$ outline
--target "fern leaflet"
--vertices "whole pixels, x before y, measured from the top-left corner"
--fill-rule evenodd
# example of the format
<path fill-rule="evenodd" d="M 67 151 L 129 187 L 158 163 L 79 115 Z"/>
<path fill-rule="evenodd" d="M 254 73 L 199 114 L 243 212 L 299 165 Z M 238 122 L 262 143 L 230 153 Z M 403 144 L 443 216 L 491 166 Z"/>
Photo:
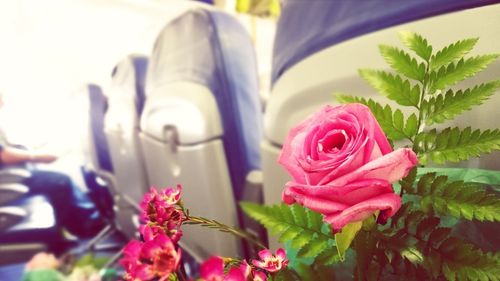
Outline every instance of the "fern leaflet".
<path fill-rule="evenodd" d="M 429 60 L 432 54 L 432 46 L 429 45 L 427 40 L 420 35 L 416 33 L 405 31 L 403 31 L 399 33 L 401 41 L 410 49 L 414 51 L 417 55 L 426 61 L 430 61 Z"/>
<path fill-rule="evenodd" d="M 450 63 L 462 58 L 464 56 L 471 51 L 477 42 L 479 38 L 470 38 L 468 39 L 461 40 L 447 46 L 437 52 L 436 55 L 432 57 L 431 62 L 431 67 L 434 71 L 434 69 L 438 69 L 442 66 L 448 65 Z"/>
<path fill-rule="evenodd" d="M 413 106 L 417 108 L 420 100 L 420 86 L 416 85 L 412 86 L 408 80 L 402 78 L 398 75 L 392 74 L 388 72 L 364 69 L 359 70 L 359 75 L 363 78 L 380 93 L 395 101 L 399 104 L 405 106 Z"/>
<path fill-rule="evenodd" d="M 325 252 L 337 252 L 332 234 L 324 230 L 331 227 L 323 227 L 322 216 L 303 207 L 297 204 L 289 206 L 284 204 L 269 206 L 264 206 L 252 203 L 242 202 L 241 206 L 245 213 L 265 226 L 271 233 L 279 235 L 279 242 L 290 242 L 290 246 L 298 251 L 298 256 L 305 258 L 315 258 L 319 257 L 326 258 Z"/>
<path fill-rule="evenodd" d="M 463 112 L 471 109 L 473 106 L 481 104 L 494 94 L 496 90 L 500 88 L 500 80 L 496 80 L 476 86 L 472 88 L 455 92 L 452 90 L 448 90 L 445 95 L 438 95 L 429 99 L 428 101 L 424 101 L 421 107 L 424 112 L 426 117 L 425 122 L 427 125 L 431 125 L 435 123 L 441 123 L 447 120 L 451 120 Z"/>
<path fill-rule="evenodd" d="M 402 74 L 411 79 L 419 81 L 423 81 L 425 74 L 425 65 L 421 63 L 420 65 L 414 58 L 404 51 L 394 47 L 385 45 L 380 45 L 379 48 L 381 54 L 388 64 L 397 72 Z"/>
<path fill-rule="evenodd" d="M 499 56 L 498 54 L 491 54 L 489 55 L 482 55 L 473 57 L 466 59 L 461 59 L 457 62 L 442 66 L 437 71 L 432 71 L 430 75 L 430 79 L 432 82 L 432 90 L 441 90 L 446 87 L 454 85 L 458 82 L 470 77 L 483 70 Z"/>
<path fill-rule="evenodd" d="M 457 218 L 464 218 L 468 220 L 491 221 L 500 221 L 500 199 L 490 192 L 487 192 L 484 186 L 477 184 L 469 183 L 465 183 L 461 181 L 449 182 L 447 176 L 438 176 L 434 173 L 427 173 L 421 177 L 417 184 L 416 188 L 412 187 L 404 187 L 408 194 L 416 195 L 422 197 L 420 203 L 422 210 L 428 213 L 436 213 L 444 215 L 450 215 Z"/>
<path fill-rule="evenodd" d="M 421 164 L 425 164 L 429 159 L 438 164 L 442 164 L 446 162 L 457 162 L 466 160 L 472 157 L 477 157 L 484 153 L 489 153 L 494 150 L 500 150 L 500 129 L 482 131 L 478 130 L 473 130 L 469 127 L 462 130 L 456 127 L 452 128 L 447 128 L 439 133 L 434 129 L 428 132 L 419 134 L 415 137 L 414 148 L 418 153 Z"/>

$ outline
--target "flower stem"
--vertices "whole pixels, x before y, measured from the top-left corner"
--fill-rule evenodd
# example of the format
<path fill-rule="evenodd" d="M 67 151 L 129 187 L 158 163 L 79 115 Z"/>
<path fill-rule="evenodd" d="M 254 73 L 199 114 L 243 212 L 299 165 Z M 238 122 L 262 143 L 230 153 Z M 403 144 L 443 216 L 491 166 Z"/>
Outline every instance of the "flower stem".
<path fill-rule="evenodd" d="M 231 227 L 214 220 L 207 219 L 207 218 L 192 216 L 186 214 L 186 221 L 183 223 L 194 225 L 198 225 L 218 230 L 222 232 L 230 233 L 255 245 L 262 249 L 266 248 L 264 244 L 256 237 L 250 233 L 244 230 L 235 227 Z"/>

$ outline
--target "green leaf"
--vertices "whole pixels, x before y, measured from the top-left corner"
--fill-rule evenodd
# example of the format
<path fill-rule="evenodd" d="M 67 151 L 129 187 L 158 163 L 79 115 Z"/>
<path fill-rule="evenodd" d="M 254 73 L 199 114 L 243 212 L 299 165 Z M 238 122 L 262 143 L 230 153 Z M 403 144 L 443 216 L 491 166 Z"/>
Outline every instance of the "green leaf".
<path fill-rule="evenodd" d="M 419 81 L 423 81 L 425 74 L 425 64 L 420 64 L 413 58 L 411 58 L 409 54 L 404 51 L 394 47 L 385 45 L 380 45 L 379 50 L 381 54 L 388 64 L 397 72 L 402 74 L 411 79 Z"/>
<path fill-rule="evenodd" d="M 417 280 L 431 280 L 430 275 L 435 279 L 444 275 L 448 280 L 498 280 L 500 269 L 500 254 L 487 253 L 459 238 L 450 236 L 451 229 L 439 227 L 440 219 L 436 217 L 425 217 L 418 224 L 416 229 L 410 227 L 421 215 L 411 211 L 405 218 L 405 225 L 386 229 L 377 244 L 377 257 L 384 256 L 388 258 L 377 259 L 383 268 L 389 261 L 400 277 L 406 274 L 412 276 L 418 275 Z M 476 276 L 484 276 L 480 279 Z"/>
<path fill-rule="evenodd" d="M 337 246 L 338 253 L 341 261 L 345 261 L 345 253 L 361 228 L 363 224 L 362 220 L 359 222 L 355 222 L 347 224 L 341 231 L 340 233 L 336 233 L 335 235 L 335 239 Z"/>
<path fill-rule="evenodd" d="M 461 59 L 457 62 L 442 66 L 437 70 L 432 71 L 430 75 L 430 79 L 432 82 L 432 90 L 441 90 L 446 87 L 451 86 L 458 82 L 470 77 L 483 70 L 499 56 L 498 54 L 490 54 L 488 55 L 482 55 L 473 57 L 466 59 Z"/>
<path fill-rule="evenodd" d="M 430 212 L 436 212 L 443 215 L 450 215 L 454 217 L 470 220 L 489 221 L 500 221 L 500 198 L 486 191 L 483 185 L 465 183 L 461 181 L 448 182 L 446 176 L 438 176 L 434 173 L 427 173 L 421 177 L 417 184 L 417 190 L 408 190 L 408 194 L 422 196 L 421 204 L 423 210 Z M 434 218 L 430 218 L 421 222 L 417 227 L 416 237 L 426 236 L 430 230 L 429 226 L 438 226 Z"/>
<path fill-rule="evenodd" d="M 432 57 L 431 62 L 431 69 L 438 69 L 442 66 L 445 66 L 452 62 L 462 58 L 464 56 L 471 51 L 477 42 L 479 38 L 471 38 L 467 39 L 461 40 L 447 46 L 437 52 L 435 56 Z"/>
<path fill-rule="evenodd" d="M 413 185 L 415 181 L 417 173 L 417 167 L 415 167 L 411 169 L 407 176 L 400 181 L 401 188 L 405 191 L 410 193 L 413 192 Z"/>
<path fill-rule="evenodd" d="M 408 260 L 412 263 L 422 263 L 424 260 L 423 254 L 417 249 L 414 247 L 409 247 L 407 248 L 402 250 L 400 254 L 401 254 L 402 257 Z"/>
<path fill-rule="evenodd" d="M 437 251 L 440 253 L 443 258 L 443 262 L 442 271 L 445 277 L 449 280 L 500 280 L 500 255 L 498 254 L 486 253 L 470 244 L 466 243 L 460 239 L 452 237 L 450 237 L 443 242 Z"/>
<path fill-rule="evenodd" d="M 422 105 L 423 110 L 426 112 L 425 117 L 425 122 L 427 125 L 431 125 L 435 123 L 441 123 L 447 120 L 452 120 L 457 116 L 465 111 L 471 110 L 473 106 L 482 104 L 496 92 L 500 87 L 500 80 L 485 83 L 468 89 L 455 92 L 451 89 L 447 91 L 445 95 L 438 95 L 431 98 Z"/>
<path fill-rule="evenodd" d="M 405 45 L 410 49 L 414 51 L 417 55 L 426 61 L 430 61 L 429 60 L 432 54 L 432 48 L 433 47 L 428 44 L 427 40 L 420 35 L 416 33 L 407 31 L 401 31 L 400 33 L 399 31 L 400 38 Z"/>
<path fill-rule="evenodd" d="M 417 117 L 415 113 L 414 113 L 410 115 L 406 121 L 406 124 L 403 130 L 406 136 L 414 136 L 417 134 L 418 130 L 418 122 Z"/>
<path fill-rule="evenodd" d="M 239 203 L 245 213 L 262 224 L 273 234 L 278 235 L 280 242 L 290 242 L 290 247 L 298 251 L 298 256 L 302 258 L 316 258 L 325 252 L 336 252 L 335 242 L 333 236 L 325 234 L 322 230 L 325 226 L 330 230 L 330 226 L 323 223 L 321 215 L 299 205 L 295 204 L 290 206 L 282 204 L 267 206 L 246 202 Z"/>
<path fill-rule="evenodd" d="M 179 279 L 176 273 L 173 273 L 168 276 L 168 281 L 178 281 Z"/>
<path fill-rule="evenodd" d="M 366 80 L 370 85 L 383 95 L 387 96 L 390 99 L 395 101 L 399 104 L 405 106 L 411 106 L 418 107 L 420 99 L 420 86 L 416 85 L 412 86 L 408 80 L 402 78 L 398 75 L 392 74 L 388 72 L 365 69 L 360 69 L 359 72 L 360 76 Z"/>
<path fill-rule="evenodd" d="M 335 269 L 331 267 L 326 266 L 325 264 L 319 263 L 314 263 L 310 265 L 301 263 L 297 267 L 296 269 L 301 278 L 295 280 L 308 281 L 333 281 L 337 280 L 335 277 Z M 284 279 L 284 281 L 291 281 L 295 279 Z"/>
<path fill-rule="evenodd" d="M 299 281 L 301 280 L 299 276 L 293 271 L 289 269 L 285 268 L 276 273 L 273 277 L 270 278 L 273 278 L 268 280 L 272 281 Z"/>
<path fill-rule="evenodd" d="M 22 281 L 60 281 L 65 280 L 64 276 L 56 270 L 52 269 L 39 269 L 35 270 L 30 270 L 24 273 Z"/>
<path fill-rule="evenodd" d="M 428 158 L 438 164 L 442 164 L 446 162 L 457 162 L 467 160 L 472 157 L 477 157 L 484 153 L 489 153 L 495 150 L 500 150 L 500 129 L 482 131 L 478 130 L 472 131 L 470 127 L 461 130 L 456 127 L 454 128 L 447 128 L 439 133 L 434 129 L 426 133 L 421 133 L 415 137 L 415 141 L 414 148 L 418 153 L 421 164 L 425 164 Z"/>
<path fill-rule="evenodd" d="M 405 128 L 404 121 L 404 117 L 402 113 L 399 109 L 393 112 L 389 104 L 384 107 L 371 99 L 367 99 L 359 97 L 350 96 L 344 95 L 337 95 L 337 101 L 344 103 L 360 103 L 368 106 L 382 128 L 384 132 L 389 139 L 393 141 L 400 140 L 405 138 L 410 139 L 414 136 L 410 135 L 407 135 L 406 132 L 413 132 L 413 124 L 407 125 Z"/>

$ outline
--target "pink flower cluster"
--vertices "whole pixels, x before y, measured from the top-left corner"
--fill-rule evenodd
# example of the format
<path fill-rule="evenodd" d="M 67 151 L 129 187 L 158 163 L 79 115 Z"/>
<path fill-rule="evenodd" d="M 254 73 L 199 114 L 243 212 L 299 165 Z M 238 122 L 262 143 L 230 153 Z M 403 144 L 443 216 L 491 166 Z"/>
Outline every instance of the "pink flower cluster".
<path fill-rule="evenodd" d="M 226 274 L 225 272 L 224 267 L 224 260 L 220 257 L 215 256 L 202 263 L 200 275 L 202 280 L 207 281 L 267 281 L 268 279 L 267 273 L 275 273 L 286 267 L 288 263 L 284 249 L 279 248 L 275 256 L 267 249 L 260 251 L 259 256 L 261 260 L 253 260 L 252 264 L 259 269 L 254 268 L 245 261 L 244 261 L 238 266 L 232 266 Z"/>
<path fill-rule="evenodd" d="M 180 199 L 182 190 L 182 185 L 177 185 L 177 188 L 168 188 L 162 191 L 158 192 L 156 188 L 152 187 L 149 193 L 145 195 L 140 205 L 142 210 L 141 219 L 146 225 L 141 226 L 140 231 L 142 235 L 155 235 L 159 233 L 165 233 L 171 238 L 174 243 L 178 242 L 182 235 L 182 231 L 180 228 L 185 218 L 182 212 L 176 206 Z M 145 229 L 148 229 L 148 233 L 146 233 Z"/>
<path fill-rule="evenodd" d="M 177 206 L 181 196 L 182 187 L 179 185 L 175 188 L 168 188 L 159 192 L 154 186 L 144 197 L 140 205 L 142 210 L 141 219 L 144 224 L 140 226 L 139 230 L 143 238 L 144 242 L 133 240 L 128 243 L 124 249 L 123 254 L 124 256 L 120 262 L 126 271 L 124 278 L 126 280 L 138 281 L 151 280 L 157 278 L 161 281 L 166 280 L 170 274 L 177 270 L 181 259 L 181 252 L 176 244 L 182 236 L 182 232 L 180 228 L 185 219 L 183 212 Z"/>

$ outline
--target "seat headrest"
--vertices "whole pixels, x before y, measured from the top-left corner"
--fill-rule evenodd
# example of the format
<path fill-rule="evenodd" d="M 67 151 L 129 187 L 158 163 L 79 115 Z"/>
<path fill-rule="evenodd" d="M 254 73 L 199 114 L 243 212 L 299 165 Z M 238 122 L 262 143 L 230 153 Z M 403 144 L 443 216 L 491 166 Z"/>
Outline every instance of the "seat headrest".
<path fill-rule="evenodd" d="M 282 10 L 277 27 L 273 53 L 272 80 L 273 85 L 285 71 L 301 60 L 321 50 L 349 39 L 388 27 L 450 12 L 498 3 L 498 0 L 416 0 L 394 1 L 389 0 L 367 1 L 298 1 L 288 0 L 283 3 Z"/>
<path fill-rule="evenodd" d="M 137 116 L 140 116 L 144 106 L 145 96 L 145 83 L 148 64 L 148 60 L 147 56 L 139 55 L 129 55 L 115 66 L 112 72 L 112 86 L 120 90 L 109 94 L 129 95 L 129 98 L 133 98 L 135 102 Z"/>

